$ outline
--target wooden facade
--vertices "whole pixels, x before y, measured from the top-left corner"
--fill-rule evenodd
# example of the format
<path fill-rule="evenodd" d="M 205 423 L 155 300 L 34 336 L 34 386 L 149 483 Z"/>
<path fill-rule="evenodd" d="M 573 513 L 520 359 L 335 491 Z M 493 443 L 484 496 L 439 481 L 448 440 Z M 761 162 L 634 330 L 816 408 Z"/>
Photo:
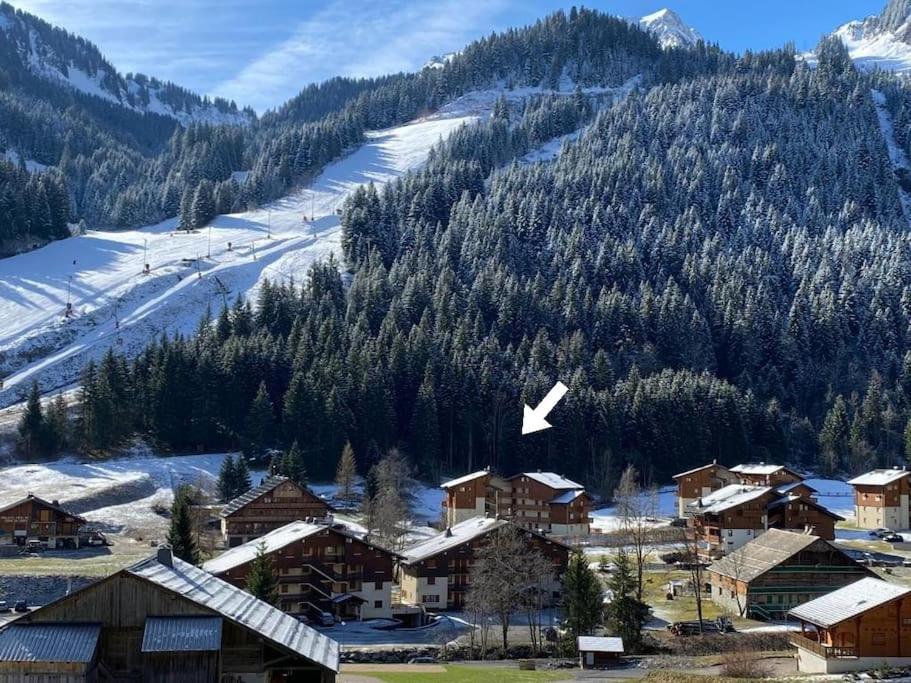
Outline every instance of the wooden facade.
<path fill-rule="evenodd" d="M 677 485 L 677 513 L 680 518 L 688 516 L 687 505 L 720 489 L 729 484 L 734 483 L 735 479 L 730 470 L 714 461 L 713 463 L 678 474 L 673 477 Z"/>
<path fill-rule="evenodd" d="M 869 598 L 863 587 L 871 582 L 887 584 L 879 579 L 864 579 L 837 592 L 794 610 L 791 615 L 801 623 L 800 632 L 792 634 L 791 642 L 797 649 L 798 669 L 804 673 L 825 673 L 832 674 L 911 664 L 911 589 L 887 585 L 891 598 Z M 816 603 L 842 594 L 846 603 L 859 606 L 830 620 L 816 617 L 812 609 Z"/>
<path fill-rule="evenodd" d="M 444 525 L 450 527 L 468 519 L 479 516 L 496 516 L 501 503 L 501 496 L 508 487 L 506 483 L 487 469 L 452 480 L 441 485 L 445 492 L 445 496 L 442 502 Z"/>
<path fill-rule="evenodd" d="M 489 533 L 495 533 L 498 527 L 494 526 L 488 531 L 475 535 L 440 552 L 416 561 L 403 561 L 399 568 L 402 601 L 433 609 L 463 609 L 471 577 L 470 573 L 477 551 L 483 547 Z M 569 548 L 563 544 L 530 531 L 525 531 L 525 538 L 530 549 L 536 550 L 553 562 L 555 580 L 548 584 L 542 584 L 541 589 L 547 591 L 550 597 L 549 602 L 556 603 L 560 597 L 559 577 L 563 575 L 569 560 Z"/>
<path fill-rule="evenodd" d="M 87 522 L 84 518 L 61 507 L 57 501 L 49 502 L 29 493 L 27 497 L 0 510 L 0 544 L 13 544 L 24 546 L 29 540 L 37 540 L 51 548 L 78 548 L 80 543 L 80 531 Z"/>
<path fill-rule="evenodd" d="M 266 552 L 272 559 L 278 576 L 280 609 L 290 614 L 312 616 L 316 613 L 327 612 L 340 619 L 392 618 L 392 592 L 396 555 L 381 547 L 361 539 L 337 526 L 322 525 L 316 532 L 299 534 L 293 541 Z M 251 562 L 245 562 L 222 571 L 212 572 L 234 585 L 244 588 Z"/>
<path fill-rule="evenodd" d="M 763 619 L 783 619 L 790 609 L 874 574 L 827 541 L 816 536 L 794 532 L 771 530 L 710 566 L 706 573 L 712 600 L 730 614 Z"/>
<path fill-rule="evenodd" d="M 540 531 L 563 537 L 586 535 L 590 533 L 591 516 L 591 497 L 583 491 L 581 485 L 553 485 L 541 480 L 542 473 L 519 473 L 507 479 L 508 488 L 500 498 L 499 515 L 526 529 Z M 581 496 L 573 497 L 571 501 L 561 502 L 564 495 L 570 496 L 577 491 L 582 491 Z M 543 473 L 546 478 L 552 477 L 556 480 L 563 479 L 551 473 Z"/>
<path fill-rule="evenodd" d="M 770 465 L 760 463 L 755 465 L 743 464 L 734 467 L 730 470 L 741 484 L 778 487 L 803 481 L 803 476 L 784 466 Z"/>
<path fill-rule="evenodd" d="M 307 488 L 299 485 L 285 477 L 270 477 L 261 485 L 228 504 L 222 514 L 222 534 L 227 547 L 234 547 L 263 535 L 288 523 L 309 518 L 324 519 L 332 512 L 332 508 L 323 500 Z"/>
<path fill-rule="evenodd" d="M 886 528 L 894 530 L 903 530 L 911 528 L 911 476 L 911 472 L 900 470 L 875 470 L 849 481 L 854 491 L 855 519 L 858 527 L 868 529 Z"/>
<path fill-rule="evenodd" d="M 178 651 L 170 652 L 142 652 L 143 635 L 148 617 L 224 616 L 215 610 L 207 608 L 153 582 L 124 570 L 21 617 L 16 623 L 88 623 L 101 625 L 101 631 L 91 676 L 69 678 L 68 663 L 46 662 L 40 665 L 54 674 L 53 681 L 85 680 L 114 681 L 163 681 L 213 683 L 228 681 L 285 681 L 289 683 L 331 683 L 336 679 L 334 671 L 283 647 L 264 635 L 227 618 L 222 619 L 219 649 L 209 652 Z M 10 678 L 18 663 L 0 661 L 0 681 L 24 680 L 41 681 L 38 677 Z"/>

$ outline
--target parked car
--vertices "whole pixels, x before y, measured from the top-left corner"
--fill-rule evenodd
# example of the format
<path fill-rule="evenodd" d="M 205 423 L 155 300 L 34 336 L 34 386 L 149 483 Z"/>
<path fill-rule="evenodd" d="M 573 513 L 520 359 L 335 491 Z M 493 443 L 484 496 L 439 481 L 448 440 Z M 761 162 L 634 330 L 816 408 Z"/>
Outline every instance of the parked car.
<path fill-rule="evenodd" d="M 0 601 L 0 613 L 7 613 L 10 611 L 10 607 L 6 601 Z"/>
<path fill-rule="evenodd" d="M 318 625 L 325 626 L 331 626 L 335 625 L 336 621 L 334 615 L 328 612 L 320 612 L 317 616 L 317 621 Z"/>
<path fill-rule="evenodd" d="M 18 613 L 24 613 L 29 611 L 28 604 L 26 600 L 19 600 L 15 602 L 14 611 Z"/>
<path fill-rule="evenodd" d="M 881 538 L 884 535 L 893 532 L 891 530 L 884 528 L 877 528 L 869 531 L 869 536 L 877 538 Z"/>
<path fill-rule="evenodd" d="M 895 533 L 891 533 L 882 537 L 883 541 L 891 543 L 904 543 L 904 538 L 902 535 Z"/>
<path fill-rule="evenodd" d="M 46 544 L 39 540 L 35 539 L 31 539 L 26 542 L 25 549 L 29 552 L 43 552 L 46 548 Z"/>

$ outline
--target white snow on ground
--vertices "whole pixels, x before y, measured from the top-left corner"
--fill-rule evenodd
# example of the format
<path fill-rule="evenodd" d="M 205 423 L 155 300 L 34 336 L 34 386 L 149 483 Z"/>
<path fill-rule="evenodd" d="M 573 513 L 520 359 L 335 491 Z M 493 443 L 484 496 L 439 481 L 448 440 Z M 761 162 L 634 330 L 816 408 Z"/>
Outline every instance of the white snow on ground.
<path fill-rule="evenodd" d="M 36 378 L 45 391 L 72 383 L 86 361 L 113 346 L 129 353 L 138 352 L 161 333 L 192 332 L 207 305 L 217 311 L 223 301 L 252 292 L 264 277 L 276 280 L 293 277 L 300 283 L 311 263 L 340 253 L 340 228 L 337 210 L 356 187 L 369 183 L 384 184 L 423 164 L 432 145 L 462 125 L 476 121 L 484 109 L 474 101 L 469 112 L 451 105 L 445 112 L 398 127 L 370 133 L 366 144 L 326 168 L 310 187 L 255 211 L 216 217 L 209 228 L 188 234 L 177 232 L 175 219 L 141 229 L 118 232 L 91 231 L 87 234 L 55 242 L 40 249 L 0 261 L 0 376 L 6 375 L 0 407 L 19 400 L 27 383 Z M 75 317 L 64 319 L 66 301 L 72 301 Z M 151 265 L 150 275 L 142 275 L 144 259 Z"/>
<path fill-rule="evenodd" d="M 661 488 L 655 493 L 646 493 L 642 495 L 648 497 L 654 496 L 654 502 L 655 526 L 663 526 L 676 516 L 677 507 L 676 498 L 676 486 L 666 486 Z M 594 510 L 591 514 L 592 519 L 591 528 L 593 532 L 604 533 L 615 531 L 621 528 L 622 520 L 614 506 Z"/>
<path fill-rule="evenodd" d="M 886 145 L 892 166 L 895 171 L 911 172 L 911 165 L 905 152 L 898 144 L 895 138 L 893 123 L 889 112 L 886 106 L 886 100 L 883 93 L 874 89 L 871 93 L 875 107 L 882 136 Z M 900 185 L 898 189 L 902 208 L 906 221 L 911 225 L 911 196 Z"/>
<path fill-rule="evenodd" d="M 564 143 L 575 141 L 581 134 L 587 126 L 567 134 L 552 139 L 529 152 L 519 160 L 523 163 L 527 163 L 546 162 L 551 161 L 559 157 L 563 149 Z"/>
<path fill-rule="evenodd" d="M 807 485 L 817 490 L 816 499 L 818 503 L 833 512 L 847 519 L 854 517 L 854 499 L 853 488 L 843 481 L 827 479 L 811 478 L 805 480 Z"/>
<path fill-rule="evenodd" d="M 9 148 L 3 152 L 0 156 L 2 159 L 10 162 L 18 166 L 23 161 L 19 152 L 13 148 Z M 46 165 L 31 159 L 24 159 L 25 169 L 31 173 L 37 173 L 42 172 L 47 169 Z"/>

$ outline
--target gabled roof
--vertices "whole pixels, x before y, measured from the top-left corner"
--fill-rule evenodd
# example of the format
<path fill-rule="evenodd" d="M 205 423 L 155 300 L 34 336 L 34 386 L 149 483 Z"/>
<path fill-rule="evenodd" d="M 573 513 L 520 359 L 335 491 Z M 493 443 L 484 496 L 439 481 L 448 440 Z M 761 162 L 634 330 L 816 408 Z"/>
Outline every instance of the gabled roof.
<path fill-rule="evenodd" d="M 557 490 L 572 489 L 584 489 L 584 486 L 567 478 L 552 472 L 522 472 L 508 478 L 510 481 L 519 477 L 524 476 L 544 485 Z"/>
<path fill-rule="evenodd" d="M 324 524 L 296 521 L 285 525 L 262 536 L 230 549 L 203 564 L 203 569 L 214 574 L 221 574 L 228 570 L 252 561 L 259 551 L 260 547 L 264 547 L 266 553 L 270 553 L 319 533 L 328 531 L 360 541 L 375 549 L 395 555 L 391 551 L 365 540 L 362 535 L 354 532 L 342 523 Z"/>
<path fill-rule="evenodd" d="M 553 504 L 567 504 L 571 503 L 582 496 L 587 496 L 587 493 L 583 490 L 567 490 L 554 498 L 549 502 Z"/>
<path fill-rule="evenodd" d="M 0 508 L 0 513 L 18 506 L 29 501 L 33 501 L 56 511 L 66 516 L 70 517 L 83 523 L 88 523 L 85 518 L 64 508 L 58 503 L 48 501 L 33 494 L 29 493 L 27 496 L 12 503 Z"/>
<path fill-rule="evenodd" d="M 868 577 L 796 607 L 789 612 L 790 616 L 823 628 L 829 628 L 870 610 L 911 594 L 911 588 Z"/>
<path fill-rule="evenodd" d="M 754 580 L 817 542 L 828 543 L 817 536 L 805 533 L 773 529 L 769 529 L 754 539 L 710 565 L 710 571 L 745 582 L 749 582 Z M 831 548 L 838 550 L 835 546 Z"/>
<path fill-rule="evenodd" d="M 448 489 L 469 482 L 484 476 L 490 476 L 491 474 L 490 469 L 484 469 L 452 479 L 441 484 L 439 488 Z"/>
<path fill-rule="evenodd" d="M 803 476 L 788 467 L 781 465 L 761 463 L 745 463 L 730 468 L 730 472 L 741 474 L 763 476 L 767 476 L 775 473 L 781 470 L 785 470 L 803 480 Z"/>
<path fill-rule="evenodd" d="M 430 558 L 452 548 L 480 537 L 496 529 L 506 526 L 508 522 L 502 519 L 482 517 L 474 517 L 457 524 L 429 539 L 421 542 L 402 551 L 405 564 L 410 564 Z"/>
<path fill-rule="evenodd" d="M 904 469 L 891 468 L 889 469 L 876 469 L 854 478 L 846 482 L 850 485 L 884 486 L 911 474 L 909 471 Z"/>
<path fill-rule="evenodd" d="M 13 623 L 0 630 L 0 661 L 11 662 L 73 662 L 86 663 L 91 662 L 94 658 L 102 625 L 95 623 L 66 623 L 54 622 L 46 623 L 36 622 L 34 623 Z"/>
<path fill-rule="evenodd" d="M 687 507 L 695 512 L 710 513 L 718 513 L 733 508 L 761 497 L 769 492 L 773 491 L 772 487 L 731 484 L 688 504 Z"/>
<path fill-rule="evenodd" d="M 622 654 L 624 651 L 623 639 L 619 637 L 609 637 L 579 636 L 577 640 L 578 651 L 589 652 L 618 653 Z"/>
<path fill-rule="evenodd" d="M 703 470 L 708 469 L 713 467 L 727 471 L 729 471 L 727 467 L 714 462 L 695 468 L 673 475 L 672 479 L 676 479 L 699 472 Z"/>
<path fill-rule="evenodd" d="M 810 491 L 814 493 L 818 493 L 817 489 L 816 489 L 803 481 L 797 481 L 799 482 L 794 482 L 780 486 L 775 489 L 777 493 L 784 495 L 788 494 L 791 491 L 798 487 L 805 487 Z"/>
<path fill-rule="evenodd" d="M 170 559 L 171 567 L 152 556 L 122 571 L 147 581 L 211 611 L 282 648 L 324 667 L 337 672 L 339 668 L 339 646 L 337 642 L 269 604 L 203 570 L 174 557 Z"/>
<path fill-rule="evenodd" d="M 783 506 L 789 503 L 798 502 L 805 504 L 834 519 L 842 522 L 844 518 L 815 501 L 808 498 L 795 495 L 790 495 L 777 500 L 773 501 L 768 505 L 768 509 L 772 509 Z"/>
<path fill-rule="evenodd" d="M 271 492 L 281 484 L 287 482 L 291 481 L 288 477 L 277 475 L 273 475 L 264 479 L 261 484 L 252 488 L 243 494 L 235 498 L 225 505 L 221 513 L 221 517 L 228 517 L 267 493 Z M 321 500 L 317 495 L 305 487 L 292 482 L 296 486 L 316 499 Z M 331 512 L 332 508 L 324 501 L 322 501 Z"/>

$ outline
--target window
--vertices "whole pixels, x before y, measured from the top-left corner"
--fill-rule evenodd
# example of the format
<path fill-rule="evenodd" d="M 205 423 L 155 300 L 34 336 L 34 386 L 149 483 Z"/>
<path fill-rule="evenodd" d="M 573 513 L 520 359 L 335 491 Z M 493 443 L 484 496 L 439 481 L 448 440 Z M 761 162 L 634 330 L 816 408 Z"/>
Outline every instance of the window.
<path fill-rule="evenodd" d="M 881 632 L 874 632 L 870 635 L 873 637 L 871 641 L 873 645 L 886 645 L 886 638 L 885 633 Z"/>
<path fill-rule="evenodd" d="M 430 568 L 434 568 L 438 565 L 437 564 L 435 559 L 431 559 L 427 561 L 427 567 Z"/>
<path fill-rule="evenodd" d="M 428 577 L 427 578 L 427 585 L 435 585 L 435 581 L 436 577 L 432 576 Z"/>
<path fill-rule="evenodd" d="M 375 600 L 374 603 L 374 608 L 377 609 L 381 609 L 383 606 L 383 601 L 381 600 Z"/>
<path fill-rule="evenodd" d="M 383 581 L 375 581 L 374 584 L 374 589 L 377 590 L 382 590 L 383 586 Z"/>
<path fill-rule="evenodd" d="M 435 603 L 439 602 L 439 595 L 422 595 L 422 602 L 427 603 Z"/>

